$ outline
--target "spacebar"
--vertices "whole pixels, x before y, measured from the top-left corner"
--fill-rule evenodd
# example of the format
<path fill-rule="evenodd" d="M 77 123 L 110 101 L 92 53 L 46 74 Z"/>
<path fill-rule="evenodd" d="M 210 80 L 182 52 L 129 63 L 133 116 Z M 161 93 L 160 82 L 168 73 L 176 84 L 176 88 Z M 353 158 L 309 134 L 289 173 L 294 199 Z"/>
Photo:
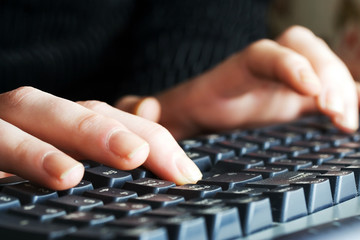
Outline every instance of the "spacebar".
<path fill-rule="evenodd" d="M 286 240 L 290 239 L 295 240 L 324 240 L 324 239 L 328 240 L 349 239 L 357 239 L 360 235 L 360 215 L 357 216 L 349 217 L 324 224 L 305 229 L 291 234 L 281 236 L 273 239 L 274 240 Z"/>

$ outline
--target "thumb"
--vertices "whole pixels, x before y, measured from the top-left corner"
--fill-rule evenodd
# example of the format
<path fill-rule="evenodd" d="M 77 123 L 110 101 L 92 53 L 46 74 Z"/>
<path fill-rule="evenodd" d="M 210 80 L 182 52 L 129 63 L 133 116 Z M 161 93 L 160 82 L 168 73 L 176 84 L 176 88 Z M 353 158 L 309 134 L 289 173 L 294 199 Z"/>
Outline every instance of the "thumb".
<path fill-rule="evenodd" d="M 121 98 L 115 103 L 115 107 L 126 112 L 128 112 L 154 122 L 158 122 L 160 118 L 161 112 L 161 106 L 159 102 L 156 98 L 152 97 L 142 97 L 133 95 L 129 95 Z"/>

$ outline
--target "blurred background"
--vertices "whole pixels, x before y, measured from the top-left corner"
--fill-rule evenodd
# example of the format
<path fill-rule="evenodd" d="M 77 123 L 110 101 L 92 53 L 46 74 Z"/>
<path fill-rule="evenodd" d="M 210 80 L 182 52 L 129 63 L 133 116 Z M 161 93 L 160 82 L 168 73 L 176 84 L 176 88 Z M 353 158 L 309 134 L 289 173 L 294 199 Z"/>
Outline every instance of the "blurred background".
<path fill-rule="evenodd" d="M 360 81 L 360 0 L 273 0 L 270 12 L 270 34 L 275 37 L 288 27 L 295 24 L 305 26 L 313 31 L 317 35 L 325 40 L 329 45 L 342 59 L 347 65 L 356 80 Z"/>

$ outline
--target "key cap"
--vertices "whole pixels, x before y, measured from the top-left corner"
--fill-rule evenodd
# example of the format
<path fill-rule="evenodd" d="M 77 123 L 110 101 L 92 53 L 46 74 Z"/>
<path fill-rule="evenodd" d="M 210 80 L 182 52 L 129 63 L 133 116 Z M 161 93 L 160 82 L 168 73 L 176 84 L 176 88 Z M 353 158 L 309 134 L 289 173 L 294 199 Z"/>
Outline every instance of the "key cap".
<path fill-rule="evenodd" d="M 233 207 L 221 206 L 212 206 L 214 207 L 203 209 L 190 209 L 192 215 L 196 216 L 200 216 L 205 218 L 207 227 L 207 231 L 209 239 L 233 239 L 240 238 L 242 235 L 241 225 L 239 216 L 237 208 Z"/>
<path fill-rule="evenodd" d="M 66 190 L 60 191 L 58 191 L 59 196 L 70 195 L 81 195 L 86 191 L 93 190 L 93 186 L 91 182 L 85 180 L 81 180 L 79 184 L 76 185 L 76 186 Z"/>
<path fill-rule="evenodd" d="M 195 163 L 200 170 L 201 172 L 205 172 L 210 170 L 212 166 L 212 163 L 209 155 L 196 152 L 188 151 L 186 151 L 187 156 Z"/>
<path fill-rule="evenodd" d="M 69 195 L 54 199 L 52 199 L 48 201 L 49 205 L 50 205 L 64 209 L 68 212 L 81 211 L 88 211 L 93 208 L 97 206 L 102 206 L 103 202 L 100 200 L 74 195 Z"/>
<path fill-rule="evenodd" d="M 170 239 L 189 240 L 189 239 L 196 240 L 200 240 L 200 239 L 204 240 L 208 239 L 207 236 L 207 231 L 204 217 L 184 216 L 175 217 L 164 219 L 157 219 L 157 225 L 161 226 L 166 227 Z"/>
<path fill-rule="evenodd" d="M 245 169 L 249 169 L 249 168 L 258 166 L 262 166 L 264 165 L 264 161 L 259 159 L 257 159 L 233 157 L 233 158 L 222 160 L 217 162 L 212 171 L 217 173 L 234 172 L 239 172 Z"/>
<path fill-rule="evenodd" d="M 137 180 L 131 181 L 126 181 L 123 187 L 124 189 L 136 192 L 140 196 L 149 193 L 166 193 L 166 192 L 169 188 L 177 186 L 175 184 L 175 183 L 168 181 L 157 179 L 146 178 Z"/>
<path fill-rule="evenodd" d="M 161 207 L 165 207 L 174 206 L 184 201 L 184 197 L 180 196 L 173 195 L 167 194 L 154 194 L 150 193 L 152 194 L 147 194 L 136 198 L 132 198 L 128 200 L 129 202 L 145 204 L 148 204 L 154 209 Z"/>
<path fill-rule="evenodd" d="M 296 146 L 276 146 L 272 147 L 267 151 L 274 152 L 285 154 L 289 157 L 295 157 L 302 154 L 306 154 L 309 153 L 309 149 L 307 148 Z"/>
<path fill-rule="evenodd" d="M 122 229 L 127 228 L 132 228 L 141 227 L 152 226 L 156 224 L 156 221 L 153 219 L 152 218 L 141 215 L 140 216 L 132 215 L 134 216 L 125 217 L 117 219 L 108 223 L 109 226 L 114 226 L 114 227 Z"/>
<path fill-rule="evenodd" d="M 318 151 L 319 154 L 330 154 L 338 158 L 343 158 L 347 156 L 348 155 L 355 153 L 355 150 L 347 148 L 342 148 L 336 147 L 338 148 L 325 148 Z"/>
<path fill-rule="evenodd" d="M 221 191 L 222 190 L 220 186 L 211 185 L 191 184 L 185 184 L 187 185 L 178 186 L 168 189 L 167 194 L 182 196 L 187 200 L 195 198 L 209 198 L 213 197 L 216 193 Z"/>
<path fill-rule="evenodd" d="M 306 127 L 296 126 L 288 125 L 290 126 L 285 126 L 284 129 L 285 131 L 289 131 L 300 134 L 304 139 L 311 139 L 316 136 L 320 134 L 320 131 L 318 129 L 314 128 Z"/>
<path fill-rule="evenodd" d="M 359 194 L 360 192 L 360 165 L 350 165 L 352 166 L 343 167 L 342 166 L 341 171 L 350 171 L 354 173 L 355 181 L 358 192 Z"/>
<path fill-rule="evenodd" d="M 45 222 L 40 224 L 39 221 L 32 219 L 22 217 L 8 214 L 0 215 L 0 236 L 12 236 L 12 239 L 34 239 L 38 240 L 43 239 L 50 239 L 61 238 L 61 237 L 76 231 L 76 227 L 67 225 L 60 224 L 49 222 Z"/>
<path fill-rule="evenodd" d="M 296 160 L 286 159 L 282 159 L 271 163 L 266 164 L 269 166 L 286 168 L 290 171 L 297 171 L 303 168 L 310 167 L 312 166 L 312 162 L 310 161 Z"/>
<path fill-rule="evenodd" d="M 302 136 L 298 133 L 286 131 L 275 130 L 271 130 L 263 133 L 262 135 L 269 137 L 272 137 L 281 140 L 282 144 L 287 145 L 288 145 L 295 141 L 300 141 L 302 138 Z"/>
<path fill-rule="evenodd" d="M 303 154 L 296 157 L 291 158 L 289 159 L 297 160 L 301 160 L 310 161 L 315 165 L 321 165 L 326 162 L 330 160 L 334 159 L 334 156 L 329 154 Z"/>
<path fill-rule="evenodd" d="M 357 153 L 360 149 L 360 143 L 358 142 L 346 142 L 348 143 L 344 143 L 338 146 L 341 148 L 347 148 L 355 150 Z M 360 141 L 360 139 L 355 140 L 358 141 Z M 360 135 L 358 135 L 359 136 L 360 138 Z"/>
<path fill-rule="evenodd" d="M 251 143 L 257 144 L 263 150 L 265 150 L 271 147 L 282 144 L 280 143 L 282 142 L 278 139 L 270 137 L 257 136 L 253 136 L 249 135 L 248 136 L 244 136 L 239 139 L 240 140 Z"/>
<path fill-rule="evenodd" d="M 110 187 L 122 187 L 125 182 L 127 181 L 131 181 L 132 177 L 130 173 L 122 171 L 112 168 L 104 166 L 100 166 L 98 167 L 90 168 L 85 170 L 84 179 L 89 181 L 92 182 L 94 187 L 97 188 L 105 186 Z"/>
<path fill-rule="evenodd" d="M 342 135 L 335 135 L 331 134 L 329 135 L 319 135 L 314 137 L 313 140 L 319 141 L 326 142 L 330 143 L 332 146 L 338 146 L 344 143 L 350 142 L 350 138 L 346 136 Z"/>
<path fill-rule="evenodd" d="M 354 173 L 349 171 L 329 171 L 328 173 L 322 174 L 317 176 L 317 177 L 322 178 L 328 178 L 330 182 L 333 198 L 334 204 L 337 204 L 345 201 L 355 197 L 357 194 L 357 189 L 356 187 Z"/>
<path fill-rule="evenodd" d="M 24 217 L 30 217 L 36 219 L 40 221 L 45 221 L 53 219 L 60 216 L 66 215 L 66 211 L 62 209 L 58 208 L 50 207 L 45 205 L 37 204 L 29 204 L 31 205 L 27 205 L 10 209 L 9 212 L 20 215 Z"/>
<path fill-rule="evenodd" d="M 87 191 L 82 196 L 98 199 L 104 202 L 105 204 L 113 202 L 124 202 L 128 200 L 130 198 L 134 198 L 138 196 L 137 193 L 132 191 L 115 188 L 105 187 L 101 187 L 103 188 L 98 188 L 93 190 Z"/>
<path fill-rule="evenodd" d="M 330 147 L 330 143 L 318 141 L 297 141 L 293 143 L 292 142 L 291 146 L 302 147 L 310 149 L 310 151 L 316 152 L 320 150 L 325 148 L 329 148 Z"/>
<path fill-rule="evenodd" d="M 266 151 L 258 151 L 250 153 L 244 155 L 244 157 L 249 158 L 256 159 L 260 159 L 264 161 L 266 163 L 274 162 L 278 160 L 285 159 L 287 158 L 286 154 L 279 153 Z"/>
<path fill-rule="evenodd" d="M 155 176 L 152 172 L 142 167 L 138 167 L 138 168 L 130 170 L 124 171 L 131 174 L 133 180 L 135 180 L 145 178 L 154 178 Z"/>
<path fill-rule="evenodd" d="M 200 140 L 192 139 L 184 139 L 186 140 L 182 140 L 178 142 L 181 147 L 186 151 L 191 149 L 192 148 L 198 147 L 202 146 L 202 142 Z"/>
<path fill-rule="evenodd" d="M 220 192 L 216 193 L 215 198 L 226 199 L 234 199 L 246 197 L 253 197 L 262 195 L 264 191 L 269 191 L 269 189 L 265 188 L 260 188 L 242 187 L 236 187 L 236 188 L 225 191 Z"/>
<path fill-rule="evenodd" d="M 16 184 L 28 182 L 28 180 L 26 180 L 20 177 L 13 175 L 15 176 L 3 177 L 5 178 L 0 178 L 0 192 L 3 188 L 3 187 L 11 185 L 16 185 Z"/>
<path fill-rule="evenodd" d="M 245 197 L 238 199 L 234 199 L 226 201 L 226 205 L 235 207 L 238 209 L 241 221 L 242 228 L 244 235 L 249 235 L 256 232 L 267 228 L 272 226 L 273 222 L 270 202 L 269 198 L 262 196 L 255 196 L 253 197 Z"/>
<path fill-rule="evenodd" d="M 159 208 L 149 211 L 144 214 L 144 216 L 150 217 L 153 219 L 157 219 L 161 218 L 163 219 L 167 219 L 175 217 L 188 216 L 190 215 L 190 212 L 184 211 L 185 210 L 177 207 L 165 207 L 163 208 Z"/>
<path fill-rule="evenodd" d="M 297 172 L 289 172 L 270 178 L 253 182 L 246 183 L 246 187 L 263 188 L 268 188 L 272 189 L 280 187 L 286 187 L 290 185 L 291 183 L 302 180 L 303 179 L 310 178 L 314 178 L 318 175 L 320 175 L 321 174 L 317 173 Z"/>
<path fill-rule="evenodd" d="M 0 212 L 2 212 L 8 210 L 9 208 L 18 207 L 20 206 L 20 202 L 19 199 L 12 196 L 7 195 L 2 193 L 0 193 Z"/>
<path fill-rule="evenodd" d="M 258 150 L 258 145 L 242 141 L 236 140 L 234 141 L 224 141 L 216 143 L 216 145 L 218 145 L 222 147 L 234 150 L 236 156 L 241 156 L 247 153 L 252 152 Z"/>
<path fill-rule="evenodd" d="M 218 142 L 225 141 L 226 139 L 227 138 L 223 135 L 217 134 L 206 134 L 208 135 L 204 135 L 197 137 L 197 141 L 198 140 L 205 144 L 210 144 L 210 145 L 214 144 Z"/>
<path fill-rule="evenodd" d="M 235 130 L 225 131 L 221 133 L 221 134 L 225 136 L 226 138 L 227 139 L 231 141 L 234 140 L 236 140 L 242 136 L 248 135 L 249 134 L 248 131 L 240 129 L 233 129 Z"/>
<path fill-rule="evenodd" d="M 243 171 L 245 172 L 259 174 L 263 175 L 262 176 L 262 178 L 268 178 L 273 177 L 277 175 L 282 174 L 286 172 L 288 172 L 288 170 L 287 168 L 283 168 L 267 166 L 255 166 L 257 167 L 250 168 L 246 170 Z"/>
<path fill-rule="evenodd" d="M 41 203 L 47 201 L 48 199 L 57 198 L 58 196 L 57 192 L 56 192 L 52 190 L 37 186 L 28 182 L 17 184 L 15 185 L 5 186 L 2 191 L 3 192 L 18 198 L 20 200 L 21 204 L 26 204 Z"/>
<path fill-rule="evenodd" d="M 242 186 L 249 182 L 253 181 L 257 181 L 263 178 L 261 176 L 260 174 L 247 173 L 235 172 L 232 173 L 216 174 L 209 177 L 205 179 L 200 180 L 197 184 L 210 185 L 214 185 L 219 186 L 224 190 L 232 189 L 233 188 L 237 186 Z"/>
<path fill-rule="evenodd" d="M 306 168 L 301 169 L 298 171 L 303 172 L 311 172 L 326 173 L 330 171 L 340 171 L 341 169 L 341 168 L 338 164 L 337 166 L 331 165 L 313 165 L 313 166 Z"/>
<path fill-rule="evenodd" d="M 168 240 L 168 234 L 166 228 L 162 227 L 154 226 L 147 226 L 143 227 L 139 227 L 130 229 L 125 229 L 117 231 L 117 238 L 115 239 L 135 239 L 164 240 Z"/>
<path fill-rule="evenodd" d="M 225 202 L 223 200 L 219 199 L 213 199 L 206 198 L 202 199 L 193 199 L 183 202 L 179 203 L 179 205 L 178 206 L 182 208 L 188 208 L 203 209 L 218 205 L 223 206 L 225 205 Z"/>
<path fill-rule="evenodd" d="M 60 223 L 62 223 L 70 225 L 74 225 L 80 227 L 93 226 L 106 223 L 115 219 L 114 215 L 92 212 L 74 212 L 63 216 L 56 218 L 55 222 Z"/>
<path fill-rule="evenodd" d="M 123 202 L 119 203 L 110 203 L 103 206 L 96 207 L 91 211 L 95 212 L 99 212 L 103 213 L 112 214 L 117 218 L 131 216 L 135 215 L 139 215 L 151 210 L 151 206 L 147 204 L 143 204 L 126 202 Z"/>
<path fill-rule="evenodd" d="M 217 161 L 234 157 L 235 156 L 235 152 L 233 150 L 217 146 L 213 145 L 204 145 L 200 147 L 192 148 L 192 151 L 206 154 L 210 156 L 212 163 L 212 164 L 216 164 Z"/>
<path fill-rule="evenodd" d="M 360 157 L 360 152 L 355 152 L 357 153 L 350 154 L 346 156 L 346 159 L 359 159 Z"/>
<path fill-rule="evenodd" d="M 274 221 L 279 222 L 287 222 L 307 215 L 308 212 L 305 199 L 304 191 L 302 187 L 292 186 L 277 188 L 264 193 L 265 196 L 269 197 L 271 204 L 272 210 L 272 214 Z"/>
<path fill-rule="evenodd" d="M 304 190 L 305 197 L 309 214 L 322 210 L 329 207 L 333 205 L 333 201 L 331 189 L 329 180 L 324 178 L 310 178 L 308 179 L 304 179 L 291 183 L 291 185 L 302 187 Z"/>
<path fill-rule="evenodd" d="M 334 165 L 347 166 L 356 165 L 360 165 L 360 159 L 343 158 L 341 159 L 335 159 L 325 162 L 324 165 Z"/>

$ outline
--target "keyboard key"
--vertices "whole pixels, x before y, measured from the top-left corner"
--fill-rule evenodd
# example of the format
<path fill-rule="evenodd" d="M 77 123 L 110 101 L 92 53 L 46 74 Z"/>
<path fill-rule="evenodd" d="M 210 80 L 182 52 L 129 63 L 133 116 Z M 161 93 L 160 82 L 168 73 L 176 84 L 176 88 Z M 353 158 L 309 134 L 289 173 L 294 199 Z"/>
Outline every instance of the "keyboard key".
<path fill-rule="evenodd" d="M 321 165 L 326 162 L 330 160 L 334 159 L 334 156 L 329 154 L 318 154 L 312 153 L 314 154 L 303 154 L 296 157 L 290 158 L 296 160 L 301 160 L 310 161 L 315 165 Z"/>
<path fill-rule="evenodd" d="M 197 137 L 197 141 L 198 140 L 205 144 L 214 144 L 218 142 L 221 142 L 226 140 L 226 137 L 224 135 L 216 134 L 206 134 L 208 135 L 204 135 Z"/>
<path fill-rule="evenodd" d="M 130 229 L 122 229 L 118 231 L 117 232 L 117 238 L 115 239 L 132 239 L 161 240 L 168 240 L 168 234 L 166 228 L 157 226 L 146 226 L 142 227 L 138 227 Z"/>
<path fill-rule="evenodd" d="M 155 176 L 152 172 L 142 167 L 138 167 L 138 168 L 130 170 L 126 170 L 125 172 L 127 172 L 131 174 L 133 180 L 135 180 L 145 178 L 154 178 Z"/>
<path fill-rule="evenodd" d="M 304 139 L 311 139 L 320 134 L 320 132 L 318 129 L 309 127 L 299 126 L 295 126 L 287 125 L 289 126 L 285 126 L 283 130 L 285 131 L 289 131 L 300 134 Z"/>
<path fill-rule="evenodd" d="M 68 212 L 81 211 L 88 211 L 97 206 L 102 206 L 104 203 L 100 200 L 74 195 L 69 195 L 54 199 L 50 199 L 48 202 L 50 205 L 64 209 Z"/>
<path fill-rule="evenodd" d="M 333 205 L 333 201 L 331 189 L 329 180 L 324 178 L 311 178 L 307 179 L 303 179 L 298 181 L 293 182 L 291 185 L 302 187 L 304 190 L 305 197 L 309 214 L 316 212 L 329 207 Z"/>
<path fill-rule="evenodd" d="M 193 148 L 192 151 L 197 152 L 203 153 L 209 155 L 213 164 L 216 164 L 217 161 L 234 157 L 235 155 L 235 151 L 230 149 L 225 148 L 213 145 L 211 145 L 207 144 L 200 147 Z"/>
<path fill-rule="evenodd" d="M 201 172 L 205 172 L 210 170 L 212 166 L 212 163 L 209 155 L 196 152 L 188 151 L 186 151 L 187 156 L 195 163 L 200 170 Z"/>
<path fill-rule="evenodd" d="M 186 151 L 187 151 L 193 148 L 202 146 L 203 144 L 200 140 L 190 139 L 187 139 L 179 141 L 179 145 Z"/>
<path fill-rule="evenodd" d="M 269 191 L 269 189 L 265 188 L 260 188 L 242 187 L 237 187 L 226 191 L 218 192 L 215 196 L 215 198 L 226 199 L 234 199 L 246 197 L 253 197 L 262 195 L 264 191 Z"/>
<path fill-rule="evenodd" d="M 140 196 L 149 193 L 166 193 L 166 192 L 169 188 L 177 186 L 175 184 L 175 183 L 168 181 L 156 179 L 147 178 L 141 179 L 140 179 L 132 181 L 126 181 L 123 187 L 124 189 L 136 192 Z"/>
<path fill-rule="evenodd" d="M 230 172 L 239 172 L 245 169 L 247 169 L 258 166 L 262 166 L 264 165 L 264 161 L 259 159 L 255 159 L 239 157 L 233 157 L 233 158 L 222 160 L 217 162 L 212 171 L 215 172 L 221 173 Z"/>
<path fill-rule="evenodd" d="M 334 157 L 342 158 L 346 157 L 348 155 L 355 153 L 355 150 L 348 148 L 342 148 L 336 147 L 338 148 L 325 148 L 318 151 L 319 154 L 330 154 L 336 156 Z"/>
<path fill-rule="evenodd" d="M 29 217 L 42 221 L 50 220 L 60 216 L 66 215 L 66 211 L 62 209 L 58 208 L 50 207 L 45 205 L 37 204 L 30 204 L 32 205 L 27 205 L 10 209 L 10 212 L 16 214 L 20 215 L 24 217 Z"/>
<path fill-rule="evenodd" d="M 326 173 L 330 171 L 341 171 L 341 166 L 337 165 L 313 165 L 313 166 L 306 168 L 301 169 L 298 171 L 303 172 L 309 172 Z"/>
<path fill-rule="evenodd" d="M 325 162 L 324 165 L 334 165 L 347 166 L 356 165 L 360 165 L 360 159 L 344 158 L 340 159 L 335 159 Z"/>
<path fill-rule="evenodd" d="M 183 202 L 179 203 L 179 207 L 186 208 L 204 209 L 207 208 L 219 205 L 224 206 L 225 204 L 224 200 L 218 199 L 204 198 L 206 199 L 193 199 Z"/>
<path fill-rule="evenodd" d="M 104 202 L 102 203 L 120 202 L 124 202 L 128 200 L 130 198 L 134 198 L 138 196 L 137 193 L 132 191 L 115 188 L 105 187 L 101 187 L 103 188 L 98 188 L 93 190 L 87 191 L 83 194 L 83 196 L 91 198 L 99 199 L 100 200 Z"/>
<path fill-rule="evenodd" d="M 263 134 L 264 136 L 271 137 L 281 140 L 282 144 L 287 145 L 288 145 L 295 141 L 300 141 L 302 138 L 302 136 L 298 133 L 286 131 L 275 130 L 271 130 L 269 131 L 265 131 Z"/>
<path fill-rule="evenodd" d="M 274 189 L 270 191 L 264 193 L 265 196 L 269 197 L 271 204 L 272 210 L 272 214 L 274 221 L 279 222 L 287 222 L 299 218 L 308 214 L 305 198 L 304 191 L 302 187 L 291 186 L 285 187 Z"/>
<path fill-rule="evenodd" d="M 11 236 L 10 239 L 51 239 L 60 238 L 76 231 L 76 227 L 68 225 L 60 224 L 49 222 L 40 223 L 40 222 L 36 220 L 18 216 L 8 214 L 0 215 L 0 236 Z"/>
<path fill-rule="evenodd" d="M 99 212 L 116 215 L 116 219 L 117 218 L 136 215 L 142 214 L 151 210 L 151 206 L 147 204 L 143 204 L 127 202 L 123 202 L 121 203 L 110 203 L 103 206 L 96 207 L 92 210 L 95 212 Z"/>
<path fill-rule="evenodd" d="M 318 135 L 313 138 L 313 140 L 319 141 L 326 142 L 330 143 L 332 146 L 338 146 L 344 143 L 350 142 L 350 138 L 348 136 L 340 135 Z"/>
<path fill-rule="evenodd" d="M 93 183 L 93 186 L 96 188 L 107 186 L 108 187 L 122 187 L 125 182 L 127 181 L 131 181 L 132 177 L 130 173 L 112 168 L 104 166 L 97 166 L 99 167 L 90 168 L 85 170 L 84 179 L 85 179 Z"/>
<path fill-rule="evenodd" d="M 58 191 L 59 196 L 70 195 L 81 195 L 86 191 L 93 190 L 93 186 L 91 182 L 85 180 L 81 180 L 79 184 L 76 185 L 76 186 L 66 190 L 60 191 Z"/>
<path fill-rule="evenodd" d="M 15 185 L 5 186 L 2 191 L 3 192 L 18 198 L 20 200 L 21 204 L 26 204 L 41 203 L 53 198 L 57 198 L 58 196 L 57 192 L 52 190 L 37 186 L 28 182 L 17 184 Z"/>
<path fill-rule="evenodd" d="M 19 199 L 12 196 L 7 195 L 2 193 L 0 193 L 0 212 L 2 212 L 8 210 L 9 208 L 18 207 L 20 206 L 20 202 Z"/>
<path fill-rule="evenodd" d="M 270 163 L 266 164 L 269 166 L 286 168 L 290 171 L 297 171 L 303 168 L 310 167 L 312 166 L 312 162 L 310 161 L 296 160 L 287 159 L 283 159 Z"/>
<path fill-rule="evenodd" d="M 248 135 L 249 136 L 244 136 L 239 139 L 242 140 L 246 142 L 253 143 L 259 145 L 260 149 L 265 150 L 271 147 L 276 146 L 281 144 L 281 141 L 278 139 L 271 137 L 258 136 L 254 136 Z"/>
<path fill-rule="evenodd" d="M 205 240 L 209 238 L 207 238 L 207 230 L 204 218 L 203 217 L 187 216 L 179 216 L 170 218 L 162 219 L 157 219 L 156 221 L 157 225 L 165 227 L 167 229 L 170 239 L 179 239 L 186 240 L 191 239 L 196 240 L 201 239 Z"/>
<path fill-rule="evenodd" d="M 329 148 L 330 147 L 330 143 L 318 141 L 297 141 L 293 143 L 292 142 L 291 146 L 302 147 L 310 149 L 310 151 L 316 152 L 320 150 L 325 148 Z"/>
<path fill-rule="evenodd" d="M 355 197 L 357 194 L 357 190 L 355 180 L 354 173 L 349 171 L 330 171 L 327 173 L 316 176 L 319 178 L 328 178 L 330 182 L 333 198 L 334 205 L 345 201 Z"/>
<path fill-rule="evenodd" d="M 216 143 L 218 145 L 222 147 L 223 147 L 234 150 L 236 155 L 239 156 L 241 156 L 247 153 L 255 151 L 259 148 L 257 144 L 254 144 L 242 141 L 236 140 L 232 141 L 224 141 Z"/>
<path fill-rule="evenodd" d="M 289 157 L 295 157 L 302 154 L 306 154 L 309 153 L 309 149 L 307 148 L 296 146 L 273 146 L 275 147 L 271 147 L 268 151 L 280 153 L 285 154 Z"/>
<path fill-rule="evenodd" d="M 354 173 L 355 180 L 356 186 L 358 190 L 358 193 L 360 193 L 360 165 L 353 165 L 349 166 L 343 167 L 342 166 L 341 171 L 350 171 Z"/>
<path fill-rule="evenodd" d="M 221 187 L 219 186 L 210 185 L 190 184 L 185 184 L 187 185 L 178 186 L 170 188 L 167 192 L 169 194 L 182 196 L 187 200 L 195 198 L 209 198 L 213 197 L 216 193 L 221 191 Z"/>
<path fill-rule="evenodd" d="M 288 172 L 288 170 L 287 168 L 283 168 L 268 166 L 255 166 L 257 167 L 250 168 L 246 170 L 243 171 L 245 172 L 259 174 L 261 174 L 263 178 L 268 178 L 273 177 L 277 175 L 282 174 L 286 172 Z"/>
<path fill-rule="evenodd" d="M 114 215 L 92 212 L 72 212 L 74 213 L 70 213 L 67 215 L 56 218 L 56 222 L 61 223 L 63 223 L 69 225 L 74 225 L 79 227 L 92 226 L 93 226 L 106 223 L 115 219 Z"/>
<path fill-rule="evenodd" d="M 150 193 L 152 194 L 147 194 L 136 198 L 132 198 L 128 200 L 129 202 L 145 204 L 149 204 L 153 209 L 164 207 L 174 206 L 184 201 L 184 197 L 180 196 L 165 194 L 154 194 Z"/>
<path fill-rule="evenodd" d="M 238 209 L 241 221 L 243 231 L 244 235 L 249 235 L 264 229 L 271 227 L 273 223 L 271 208 L 270 202 L 269 198 L 262 196 L 255 196 L 253 197 L 245 197 L 238 199 L 234 199 L 226 201 L 226 205 L 235 207 Z"/>
<path fill-rule="evenodd" d="M 266 163 L 274 162 L 278 160 L 285 159 L 287 158 L 287 155 L 282 153 L 273 152 L 267 151 L 258 151 L 250 153 L 244 155 L 244 157 L 248 158 L 264 160 L 263 161 Z"/>
<path fill-rule="evenodd" d="M 246 187 L 263 188 L 268 188 L 272 189 L 276 188 L 289 186 L 291 183 L 302 180 L 303 179 L 310 178 L 314 178 L 318 175 L 321 175 L 318 173 L 297 172 L 288 172 L 274 177 L 261 180 L 253 182 L 246 183 Z"/>
<path fill-rule="evenodd" d="M 237 186 L 242 186 L 249 182 L 254 181 L 256 181 L 262 179 L 261 174 L 245 173 L 238 172 L 234 172 L 232 173 L 216 174 L 209 177 L 205 179 L 198 181 L 198 184 L 209 185 L 214 185 L 219 186 L 224 190 L 226 190 L 231 189 Z"/>
<path fill-rule="evenodd" d="M 29 181 L 15 175 L 11 176 L 2 178 L 0 178 L 0 192 L 3 188 L 3 187 L 11 185 L 16 185 L 16 184 L 28 182 Z"/>

